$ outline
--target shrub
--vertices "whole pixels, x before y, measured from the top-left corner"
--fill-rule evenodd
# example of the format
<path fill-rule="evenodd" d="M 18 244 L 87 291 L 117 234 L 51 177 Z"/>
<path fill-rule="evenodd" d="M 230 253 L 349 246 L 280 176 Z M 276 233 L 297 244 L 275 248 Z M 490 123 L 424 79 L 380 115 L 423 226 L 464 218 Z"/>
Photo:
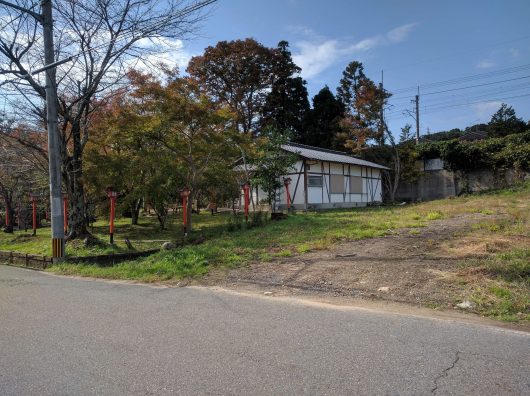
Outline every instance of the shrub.
<path fill-rule="evenodd" d="M 243 216 L 237 214 L 233 214 L 228 217 L 227 222 L 227 230 L 230 232 L 234 232 L 234 231 L 242 229 L 243 223 Z"/>
<path fill-rule="evenodd" d="M 500 169 L 505 168 L 530 169 L 530 131 L 518 134 L 510 135 L 500 138 L 492 138 L 480 141 L 469 142 L 456 139 L 444 141 L 423 143 L 418 146 L 419 155 L 425 158 L 439 158 L 443 159 L 448 169 L 455 171 L 466 171 L 487 168 Z"/>
<path fill-rule="evenodd" d="M 266 216 L 265 212 L 260 211 L 255 212 L 251 213 L 250 218 L 249 228 L 258 227 L 263 226 L 265 222 Z"/>

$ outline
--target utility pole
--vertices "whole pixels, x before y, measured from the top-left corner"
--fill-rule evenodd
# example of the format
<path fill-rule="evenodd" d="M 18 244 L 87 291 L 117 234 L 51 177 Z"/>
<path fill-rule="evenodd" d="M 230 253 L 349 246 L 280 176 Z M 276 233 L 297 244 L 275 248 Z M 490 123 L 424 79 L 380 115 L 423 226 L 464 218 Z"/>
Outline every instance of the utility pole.
<path fill-rule="evenodd" d="M 419 132 L 420 127 L 419 118 L 419 85 L 418 88 L 417 94 L 415 97 L 415 110 L 416 118 L 415 116 L 416 124 L 416 144 L 419 144 L 420 130 Z"/>
<path fill-rule="evenodd" d="M 58 125 L 56 78 L 56 66 L 66 61 L 55 62 L 54 50 L 53 33 L 52 0 L 42 0 L 41 5 L 41 14 L 4 0 L 0 0 L 0 4 L 13 8 L 30 15 L 36 19 L 43 27 L 43 37 L 45 66 L 32 74 L 43 71 L 46 71 L 46 83 L 45 87 L 47 116 L 48 148 L 49 175 L 50 181 L 51 222 L 52 236 L 52 257 L 54 261 L 61 260 L 64 256 L 64 241 L 63 218 L 61 190 L 61 162 L 60 141 L 57 123 Z"/>
<path fill-rule="evenodd" d="M 379 133 L 381 138 L 381 143 L 383 146 L 385 137 L 384 133 L 385 131 L 384 118 L 384 88 L 384 73 L 382 69 L 381 71 L 381 81 L 380 88 L 382 97 L 381 98 L 380 119 L 380 129 Z"/>
<path fill-rule="evenodd" d="M 60 260 L 64 255 L 64 232 L 63 228 L 64 216 L 62 209 L 61 176 L 61 163 L 60 142 L 58 128 L 57 98 L 56 81 L 56 70 L 54 66 L 46 70 L 46 84 L 45 88 L 46 94 L 48 140 L 49 170 L 50 186 L 51 218 L 52 244 L 52 256 L 54 260 Z M 42 10 L 42 16 L 43 36 L 45 56 L 45 65 L 51 65 L 55 63 L 53 36 L 53 28 L 52 5 L 51 0 L 42 0 L 41 4 Z"/>

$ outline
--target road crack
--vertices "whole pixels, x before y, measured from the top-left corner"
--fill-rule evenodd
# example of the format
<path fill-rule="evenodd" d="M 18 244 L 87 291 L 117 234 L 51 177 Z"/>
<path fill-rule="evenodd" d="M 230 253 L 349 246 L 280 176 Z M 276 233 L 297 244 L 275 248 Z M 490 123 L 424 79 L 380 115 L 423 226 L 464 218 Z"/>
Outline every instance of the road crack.
<path fill-rule="evenodd" d="M 451 365 L 447 368 L 443 370 L 441 374 L 437 376 L 434 380 L 434 388 L 430 389 L 432 394 L 436 394 L 437 391 L 439 386 L 438 381 L 443 378 L 447 377 L 450 370 L 451 371 L 455 367 L 457 363 L 460 359 L 460 351 L 456 351 L 455 357 Z"/>

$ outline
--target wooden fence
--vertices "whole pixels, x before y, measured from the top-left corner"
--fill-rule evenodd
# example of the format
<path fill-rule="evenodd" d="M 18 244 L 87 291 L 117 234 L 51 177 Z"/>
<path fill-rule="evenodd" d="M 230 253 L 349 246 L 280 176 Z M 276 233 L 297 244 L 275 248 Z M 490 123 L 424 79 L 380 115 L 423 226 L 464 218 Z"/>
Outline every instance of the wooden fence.
<path fill-rule="evenodd" d="M 35 269 L 45 269 L 52 264 L 52 258 L 40 255 L 36 255 L 9 251 L 0 251 L 0 263 L 17 266 Z"/>
<path fill-rule="evenodd" d="M 136 252 L 116 253 L 103 255 L 85 256 L 78 257 L 70 256 L 65 258 L 67 262 L 76 263 L 95 264 L 102 267 L 111 266 L 123 261 L 132 260 L 150 255 L 160 251 L 159 249 L 153 249 L 149 250 Z M 52 265 L 52 258 L 40 255 L 27 254 L 9 251 L 0 251 L 0 264 L 5 264 L 35 269 L 45 269 Z"/>

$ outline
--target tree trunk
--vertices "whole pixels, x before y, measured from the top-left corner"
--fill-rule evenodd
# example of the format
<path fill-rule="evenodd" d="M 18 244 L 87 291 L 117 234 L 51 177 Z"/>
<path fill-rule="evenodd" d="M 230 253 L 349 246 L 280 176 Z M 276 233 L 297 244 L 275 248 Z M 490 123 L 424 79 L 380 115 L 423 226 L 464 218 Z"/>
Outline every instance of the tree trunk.
<path fill-rule="evenodd" d="M 192 193 L 188 196 L 186 216 L 187 217 L 186 222 L 186 227 L 184 231 L 187 235 L 191 232 L 192 228 L 192 212 L 194 195 Z"/>
<path fill-rule="evenodd" d="M 138 225 L 139 213 L 141 208 L 142 200 L 140 199 L 136 199 L 131 205 L 131 224 L 134 225 Z"/>
<path fill-rule="evenodd" d="M 161 230 L 165 230 L 165 224 L 167 219 L 168 211 L 165 205 L 163 204 L 154 204 L 152 203 L 151 205 L 153 208 L 157 217 L 159 224 Z"/>
<path fill-rule="evenodd" d="M 86 207 L 85 202 L 83 177 L 82 162 L 80 158 L 76 159 L 69 156 L 66 168 L 65 182 L 68 193 L 68 230 L 66 238 L 69 240 L 84 238 L 91 235 L 88 230 L 87 217 L 85 211 Z"/>
<path fill-rule="evenodd" d="M 67 240 L 85 238 L 89 235 L 84 192 L 83 167 L 83 162 L 82 158 L 83 148 L 81 141 L 81 128 L 80 121 L 78 120 L 73 122 L 71 126 L 72 146 L 72 155 L 65 158 L 66 170 L 63 176 L 65 181 L 68 194 L 68 232 L 66 236 Z"/>

